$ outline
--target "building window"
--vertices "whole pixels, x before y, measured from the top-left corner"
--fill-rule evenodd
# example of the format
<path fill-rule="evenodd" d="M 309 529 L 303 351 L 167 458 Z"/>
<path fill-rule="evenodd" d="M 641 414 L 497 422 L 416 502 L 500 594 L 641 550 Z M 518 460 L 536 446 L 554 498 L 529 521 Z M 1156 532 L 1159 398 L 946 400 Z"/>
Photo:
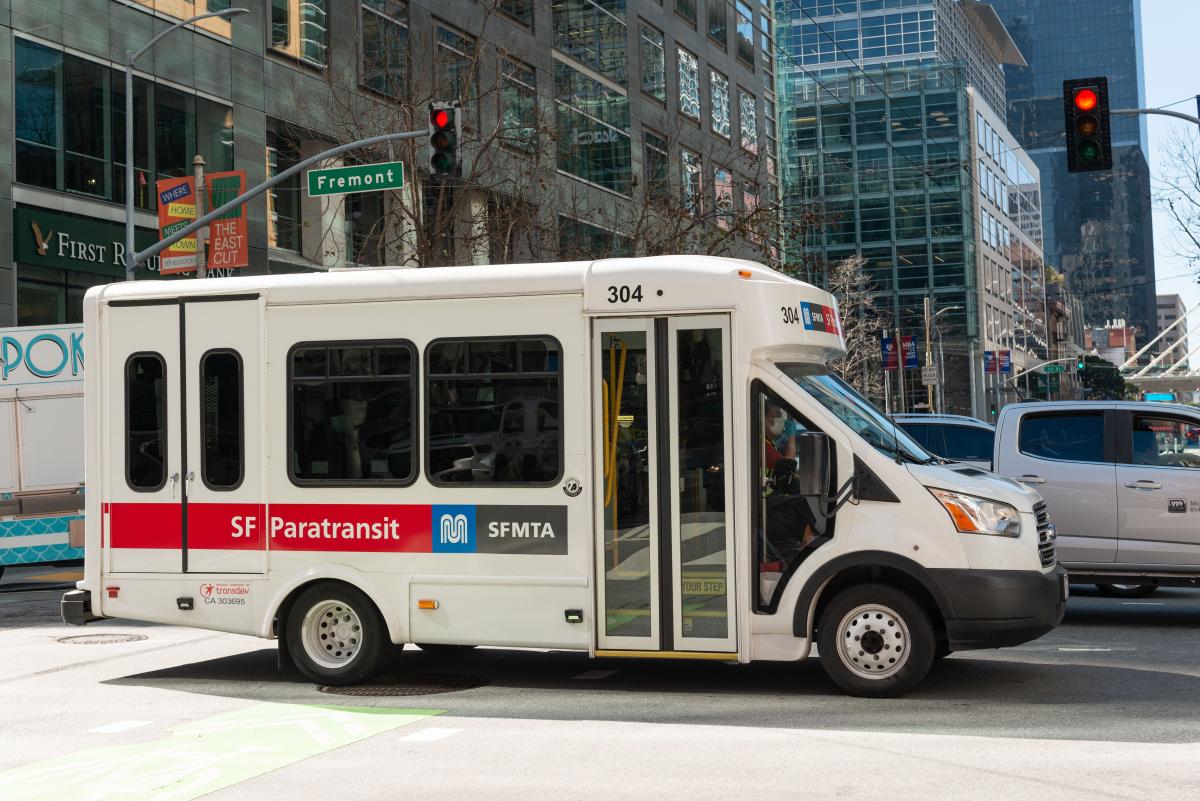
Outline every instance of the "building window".
<path fill-rule="evenodd" d="M 731 229 L 734 221 L 734 190 L 732 178 L 730 171 L 724 167 L 716 166 L 713 172 L 714 205 L 715 217 L 718 226 L 726 230 Z"/>
<path fill-rule="evenodd" d="M 14 42 L 15 181 L 80 194 L 120 203 L 124 201 L 124 104 L 124 73 L 17 37 Z M 233 170 L 233 120 L 231 107 L 135 77 L 134 84 L 134 117 L 135 203 L 139 209 L 155 209 L 154 178 L 190 175 L 192 159 L 197 152 L 204 156 L 210 171 Z"/>
<path fill-rule="evenodd" d="M 684 209 L 693 217 L 698 217 L 703 213 L 701 163 L 700 155 L 687 149 L 681 149 L 682 201 Z"/>
<path fill-rule="evenodd" d="M 200 365 L 201 428 L 202 444 L 201 477 L 207 488 L 215 490 L 230 490 L 240 486 L 243 476 L 243 399 L 242 362 L 237 353 L 228 349 L 205 352 Z"/>
<path fill-rule="evenodd" d="M 270 45 L 271 49 L 308 63 L 323 67 L 327 63 L 328 27 L 326 0 L 270 0 Z"/>
<path fill-rule="evenodd" d="M 660 204 L 666 204 L 669 199 L 669 163 L 667 147 L 667 140 L 656 134 L 645 130 L 644 135 L 644 163 L 647 200 Z"/>
<path fill-rule="evenodd" d="M 397 0 L 362 0 L 361 82 L 365 87 L 393 98 L 403 98 L 407 90 L 407 80 L 409 69 L 408 33 L 408 3 Z"/>
<path fill-rule="evenodd" d="M 665 56 L 663 35 L 660 31 L 643 24 L 640 28 L 642 72 L 642 91 L 660 102 L 665 102 Z"/>
<path fill-rule="evenodd" d="M 164 361 L 158 353 L 138 353 L 129 357 L 125 368 L 126 418 L 126 476 L 128 485 L 136 491 L 152 492 L 161 489 L 166 483 L 167 462 L 166 441 L 166 382 Z"/>
<path fill-rule="evenodd" d="M 698 61 L 695 55 L 686 50 L 679 48 L 677 52 L 678 64 L 679 92 L 679 109 L 682 114 L 697 121 L 700 121 L 700 95 Z"/>
<path fill-rule="evenodd" d="M 736 53 L 738 58 L 750 66 L 754 66 L 754 50 L 753 29 L 752 25 L 753 13 L 749 4 L 740 0 L 736 0 L 735 4 L 736 16 Z"/>
<path fill-rule="evenodd" d="M 556 49 L 623 87 L 627 85 L 627 37 L 624 0 L 553 0 L 554 44 Z"/>
<path fill-rule="evenodd" d="M 476 49 L 474 40 L 438 23 L 436 27 L 436 47 L 434 71 L 440 78 L 440 97 L 449 100 L 458 100 L 462 103 L 464 111 L 464 126 L 474 117 L 466 109 L 477 98 L 476 61 Z"/>
<path fill-rule="evenodd" d="M 766 136 L 766 162 L 768 176 L 777 177 L 776 155 L 778 151 L 778 145 L 776 133 L 776 107 L 774 101 L 765 98 L 764 128 Z"/>
<path fill-rule="evenodd" d="M 739 104 L 739 116 L 740 144 L 743 149 L 751 153 L 758 153 L 757 111 L 756 98 L 751 94 L 739 88 L 738 94 Z"/>
<path fill-rule="evenodd" d="M 562 460 L 560 378 L 561 352 L 558 343 L 547 336 L 497 339 L 445 340 L 431 343 L 427 350 L 427 476 L 434 485 L 470 483 L 523 485 L 552 483 L 560 476 Z"/>
<path fill-rule="evenodd" d="M 305 343 L 294 348 L 289 358 L 289 476 L 295 484 L 396 485 L 409 483 L 415 476 L 415 348 L 405 340 L 392 340 L 376 342 Z"/>
<path fill-rule="evenodd" d="M 610 257 L 629 257 L 634 255 L 631 240 L 606 229 L 563 216 L 558 216 L 559 258 L 564 261 L 586 260 Z"/>
<path fill-rule="evenodd" d="M 696 4 L 695 0 L 674 0 L 674 7 L 675 13 L 694 24 L 697 18 L 696 11 Z"/>
<path fill-rule="evenodd" d="M 528 29 L 532 29 L 534 20 L 533 0 L 499 0 L 497 8 L 510 17 L 519 22 Z"/>
<path fill-rule="evenodd" d="M 267 191 L 267 230 L 269 247 L 299 252 L 301 245 L 300 189 L 300 176 L 296 174 Z M 269 123 L 266 139 L 266 174 L 269 179 L 299 162 L 301 158 L 298 144 L 293 137 L 286 135 L 281 129 L 281 123 Z"/>
<path fill-rule="evenodd" d="M 632 178 L 631 143 L 629 133 L 629 101 L 624 95 L 558 61 L 555 65 L 556 121 L 558 137 L 557 167 L 574 176 L 625 195 L 629 195 Z"/>
<path fill-rule="evenodd" d="M 714 70 L 710 70 L 711 127 L 713 132 L 729 140 L 731 134 L 729 83 L 727 78 Z"/>
<path fill-rule="evenodd" d="M 22 264 L 16 266 L 17 325 L 56 325 L 82 323 L 82 297 L 90 287 L 110 282 L 112 278 L 71 270 L 65 270 Z"/>
<path fill-rule="evenodd" d="M 772 22 L 769 9 L 765 2 L 759 10 L 760 50 L 763 57 L 765 75 L 764 83 L 768 88 L 772 88 L 772 82 L 774 78 L 774 48 L 772 36 Z"/>
<path fill-rule="evenodd" d="M 728 30 L 728 7 L 725 0 L 708 0 L 707 6 L 708 26 L 708 37 L 718 43 L 721 49 L 725 50 L 727 46 Z"/>
<path fill-rule="evenodd" d="M 500 139 L 503 144 L 531 155 L 538 151 L 538 127 L 536 73 L 534 68 L 522 62 L 502 57 L 500 65 L 502 81 L 501 94 L 501 124 Z"/>

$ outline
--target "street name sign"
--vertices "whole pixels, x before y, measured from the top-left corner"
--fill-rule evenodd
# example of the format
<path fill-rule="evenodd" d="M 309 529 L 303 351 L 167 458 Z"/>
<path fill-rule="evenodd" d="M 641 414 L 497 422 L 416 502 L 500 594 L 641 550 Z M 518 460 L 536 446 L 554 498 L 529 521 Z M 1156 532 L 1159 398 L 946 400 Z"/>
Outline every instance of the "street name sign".
<path fill-rule="evenodd" d="M 1059 364 L 1049 364 L 1045 366 L 1044 371 L 1047 374 L 1056 374 L 1065 372 L 1065 365 Z"/>
<path fill-rule="evenodd" d="M 404 171 L 402 162 L 387 162 L 380 163 L 310 170 L 307 174 L 308 193 L 310 197 L 340 194 L 390 190 L 402 188 Z"/>

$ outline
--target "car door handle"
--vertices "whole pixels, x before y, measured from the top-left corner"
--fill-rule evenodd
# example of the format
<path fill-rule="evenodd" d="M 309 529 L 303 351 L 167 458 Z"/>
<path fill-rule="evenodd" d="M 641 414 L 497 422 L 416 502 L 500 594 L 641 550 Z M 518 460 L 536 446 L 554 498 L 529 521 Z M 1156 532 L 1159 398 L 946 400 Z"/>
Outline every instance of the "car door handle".
<path fill-rule="evenodd" d="M 1141 490 L 1157 490 L 1162 488 L 1161 483 L 1147 480 L 1139 480 L 1137 481 L 1127 482 L 1123 485 L 1127 488 Z"/>
<path fill-rule="evenodd" d="M 1023 475 L 1015 478 L 1016 481 L 1028 484 L 1042 484 L 1046 483 L 1046 479 L 1042 477 L 1034 475 Z"/>

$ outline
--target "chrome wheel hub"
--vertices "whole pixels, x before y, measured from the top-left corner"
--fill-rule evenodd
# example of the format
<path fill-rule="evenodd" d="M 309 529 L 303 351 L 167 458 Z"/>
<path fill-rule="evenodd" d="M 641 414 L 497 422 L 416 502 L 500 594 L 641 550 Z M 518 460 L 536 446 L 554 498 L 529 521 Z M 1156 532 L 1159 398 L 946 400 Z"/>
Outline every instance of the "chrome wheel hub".
<path fill-rule="evenodd" d="M 883 679 L 895 674 L 907 663 L 909 652 L 909 631 L 903 619 L 891 609 L 878 604 L 868 604 L 857 607 L 846 614 L 839 624 L 837 638 L 839 658 L 846 667 L 859 676 L 871 679 Z"/>
<path fill-rule="evenodd" d="M 363 635 L 361 620 L 353 608 L 341 601 L 328 600 L 314 604 L 304 617 L 301 629 L 302 643 L 306 653 L 314 662 L 323 667 L 333 669 L 344 667 L 356 657 L 360 649 Z"/>

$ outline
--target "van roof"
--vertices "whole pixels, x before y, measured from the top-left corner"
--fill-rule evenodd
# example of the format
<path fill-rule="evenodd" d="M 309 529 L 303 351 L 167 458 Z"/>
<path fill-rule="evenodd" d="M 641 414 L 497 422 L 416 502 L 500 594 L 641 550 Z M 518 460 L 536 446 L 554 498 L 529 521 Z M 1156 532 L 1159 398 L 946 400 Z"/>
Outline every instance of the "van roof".
<path fill-rule="evenodd" d="M 656 306 L 674 308 L 730 308 L 735 296 L 732 285 L 742 279 L 808 286 L 770 268 L 745 260 L 706 256 L 675 255 L 590 261 L 422 268 L 354 268 L 329 272 L 213 278 L 201 282 L 186 280 L 119 282 L 91 288 L 87 299 L 103 303 L 119 300 L 145 300 L 255 292 L 265 294 L 270 304 L 373 301 L 424 298 L 453 298 L 564 294 L 584 294 L 587 309 L 611 308 L 605 297 L 609 285 L 640 285 L 659 302 L 645 304 L 650 311 Z"/>

